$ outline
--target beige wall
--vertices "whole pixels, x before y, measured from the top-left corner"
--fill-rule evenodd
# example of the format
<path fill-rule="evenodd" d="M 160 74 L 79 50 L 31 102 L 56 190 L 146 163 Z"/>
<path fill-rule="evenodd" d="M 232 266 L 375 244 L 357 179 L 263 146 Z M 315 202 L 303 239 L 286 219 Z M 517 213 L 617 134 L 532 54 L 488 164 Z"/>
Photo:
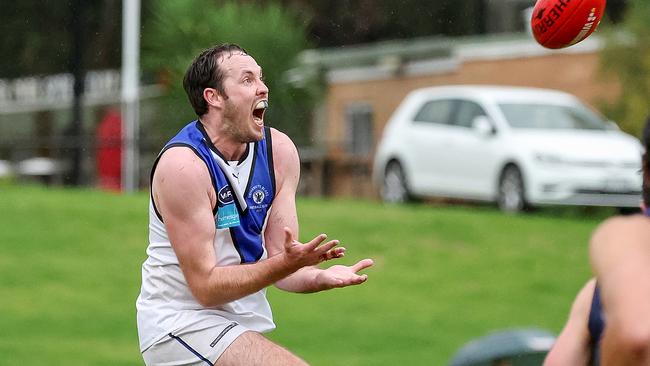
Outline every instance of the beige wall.
<path fill-rule="evenodd" d="M 330 162 L 330 179 L 326 193 L 337 196 L 376 197 L 376 189 L 370 183 L 368 175 L 371 158 L 351 160 L 341 149 L 345 136 L 345 114 L 346 106 L 353 102 L 366 102 L 372 106 L 374 118 L 374 135 L 375 146 L 389 117 L 407 93 L 415 88 L 448 84 L 491 84 L 542 87 L 562 90 L 574 94 L 587 103 L 594 105 L 602 101 L 613 102 L 620 92 L 620 85 L 615 80 L 604 80 L 599 73 L 599 57 L 597 53 L 569 54 L 556 53 L 543 56 L 497 60 L 481 60 L 464 62 L 455 70 L 449 73 L 411 77 L 398 77 L 388 80 L 342 83 L 329 85 L 326 107 L 326 136 L 322 139 L 328 147 Z"/>

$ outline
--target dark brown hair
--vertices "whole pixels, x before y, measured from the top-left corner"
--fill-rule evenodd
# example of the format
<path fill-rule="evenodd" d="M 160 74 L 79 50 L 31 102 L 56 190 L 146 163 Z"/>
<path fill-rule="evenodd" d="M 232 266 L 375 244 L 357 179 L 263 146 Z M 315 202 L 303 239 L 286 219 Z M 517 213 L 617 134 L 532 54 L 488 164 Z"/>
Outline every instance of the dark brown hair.
<path fill-rule="evenodd" d="M 225 96 L 223 85 L 224 72 L 219 67 L 219 59 L 225 55 L 242 54 L 247 55 L 248 53 L 240 46 L 236 44 L 225 43 L 223 44 L 214 46 L 201 52 L 194 60 L 186 72 L 183 81 L 183 86 L 190 102 L 197 116 L 201 116 L 207 112 L 208 108 L 207 103 L 202 95 L 205 88 L 214 88 L 221 94 Z"/>

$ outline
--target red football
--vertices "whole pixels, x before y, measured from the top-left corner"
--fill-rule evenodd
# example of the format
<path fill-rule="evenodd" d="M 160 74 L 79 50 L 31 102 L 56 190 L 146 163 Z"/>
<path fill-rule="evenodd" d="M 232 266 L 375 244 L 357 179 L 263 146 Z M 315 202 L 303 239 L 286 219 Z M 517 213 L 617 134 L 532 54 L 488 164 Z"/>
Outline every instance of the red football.
<path fill-rule="evenodd" d="M 603 15 L 605 8 L 606 0 L 538 0 L 534 7 L 531 20 L 532 32 L 538 43 L 547 48 L 555 49 L 567 47 L 577 43 L 589 36 L 597 27 Z"/>

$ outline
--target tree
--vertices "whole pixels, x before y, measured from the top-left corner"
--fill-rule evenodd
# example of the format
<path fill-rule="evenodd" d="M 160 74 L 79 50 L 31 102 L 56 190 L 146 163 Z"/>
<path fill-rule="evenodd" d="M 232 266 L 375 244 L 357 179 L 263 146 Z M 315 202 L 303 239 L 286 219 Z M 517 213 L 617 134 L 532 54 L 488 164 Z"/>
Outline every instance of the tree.
<path fill-rule="evenodd" d="M 614 118 L 618 122 L 622 129 L 636 136 L 640 136 L 641 129 L 650 111 L 650 24 L 647 20 L 650 16 L 650 3 L 646 0 L 631 0 L 629 4 L 623 21 L 616 30 L 612 29 L 606 33 L 606 45 L 602 55 L 602 67 L 605 74 L 615 76 L 621 82 L 622 92 L 617 102 L 603 108 L 607 115 Z"/>
<path fill-rule="evenodd" d="M 390 39 L 400 39 L 436 35 L 464 35 L 485 33 L 484 0 L 342 0 L 334 2 L 327 0 L 281 0 L 285 6 L 299 10 L 308 25 L 308 33 L 318 47 L 330 47 L 373 42 Z"/>
<path fill-rule="evenodd" d="M 0 19 L 0 30 L 4 36 L 0 38 L 0 73 L 0 78 L 10 78 L 68 72 L 72 36 L 70 27 L 73 10 L 70 1 L 18 1 L 3 3 Z M 83 52 L 83 58 L 88 69 L 119 68 L 120 62 L 121 7 L 119 0 L 86 1 L 83 23 L 85 48 Z"/>
<path fill-rule="evenodd" d="M 200 51 L 213 45 L 226 42 L 240 44 L 256 59 L 264 71 L 265 78 L 270 90 L 270 107 L 265 119 L 267 123 L 288 133 L 300 144 L 308 143 L 310 114 L 313 103 L 313 95 L 305 89 L 299 89 L 287 81 L 286 72 L 295 64 L 298 53 L 308 47 L 304 28 L 293 15 L 274 3 L 262 5 L 230 2 L 222 3 L 212 0 L 154 0 L 146 11 L 151 14 L 150 20 L 145 19 L 142 58 L 144 72 L 164 78 L 169 90 L 162 107 L 161 125 L 166 134 L 176 130 L 186 122 L 196 118 L 182 87 L 182 78 L 191 61 Z"/>

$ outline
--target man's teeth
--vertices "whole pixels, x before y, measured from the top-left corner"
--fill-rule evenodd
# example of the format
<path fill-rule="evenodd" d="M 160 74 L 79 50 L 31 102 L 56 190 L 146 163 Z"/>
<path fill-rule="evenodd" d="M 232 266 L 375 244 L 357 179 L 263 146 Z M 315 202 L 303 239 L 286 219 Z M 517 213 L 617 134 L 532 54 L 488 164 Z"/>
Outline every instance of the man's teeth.
<path fill-rule="evenodd" d="M 268 108 L 268 101 L 266 100 L 261 100 L 260 103 L 259 101 L 255 107 L 255 109 L 264 109 Z"/>

